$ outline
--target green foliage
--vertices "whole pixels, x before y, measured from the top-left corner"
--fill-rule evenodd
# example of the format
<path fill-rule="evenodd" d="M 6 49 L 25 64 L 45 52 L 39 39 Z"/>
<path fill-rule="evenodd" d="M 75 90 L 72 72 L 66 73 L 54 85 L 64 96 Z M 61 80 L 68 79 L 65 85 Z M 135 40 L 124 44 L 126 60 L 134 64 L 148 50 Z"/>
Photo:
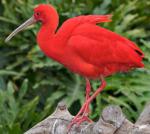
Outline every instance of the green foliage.
<path fill-rule="evenodd" d="M 4 40 L 11 31 L 32 15 L 33 11 L 32 9 L 39 3 L 52 3 L 58 10 L 60 17 L 60 25 L 68 18 L 82 14 L 113 14 L 112 21 L 113 22 L 102 24 L 101 25 L 124 36 L 129 38 L 138 44 L 145 54 L 145 60 L 144 58 L 145 68 L 143 69 L 137 69 L 125 74 L 117 74 L 106 79 L 107 81 L 107 87 L 96 99 L 91 106 L 92 111 L 91 118 L 96 119 L 98 118 L 102 109 L 109 104 L 115 104 L 120 105 L 129 119 L 134 120 L 137 118 L 145 103 L 150 99 L 150 45 L 149 41 L 150 35 L 149 28 L 150 30 L 150 11 L 149 13 L 150 5 L 150 1 L 127 0 L 123 2 L 119 0 L 96 0 L 92 1 L 88 0 L 81 1 L 77 0 L 72 1 L 68 0 L 41 0 L 37 1 L 25 0 L 18 0 L 14 1 L 2 0 L 0 2 L 0 58 L 0 134 L 18 134 L 22 133 L 47 116 L 52 113 L 58 102 L 63 99 L 67 102 L 69 108 L 73 114 L 76 114 L 84 100 L 84 94 L 85 82 L 81 77 L 70 72 L 61 65 L 44 56 L 42 52 L 39 49 L 36 43 L 36 34 L 39 28 L 39 25 L 34 25 L 19 34 L 8 43 L 4 43 Z M 94 91 L 99 86 L 99 82 L 92 81 Z"/>

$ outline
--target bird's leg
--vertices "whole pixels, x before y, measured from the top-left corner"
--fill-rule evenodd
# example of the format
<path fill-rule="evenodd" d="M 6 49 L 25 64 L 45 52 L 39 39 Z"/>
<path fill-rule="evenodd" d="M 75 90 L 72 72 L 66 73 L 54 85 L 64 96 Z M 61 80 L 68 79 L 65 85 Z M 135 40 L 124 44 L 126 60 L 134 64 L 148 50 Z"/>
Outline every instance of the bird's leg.
<path fill-rule="evenodd" d="M 91 88 L 90 82 L 88 78 L 84 78 L 86 79 L 86 99 L 84 100 L 88 100 L 90 96 Z"/>
<path fill-rule="evenodd" d="M 90 82 L 88 78 L 84 78 L 86 79 L 86 96 L 85 101 L 87 101 L 88 100 L 90 96 L 91 88 Z"/>
<path fill-rule="evenodd" d="M 86 82 L 86 93 L 85 104 L 86 102 L 90 97 L 91 87 L 90 82 L 88 78 L 85 78 Z M 83 112 L 84 108 L 83 106 L 75 117 L 74 119 L 77 117 L 81 116 Z M 88 108 L 88 113 L 89 111 L 89 106 Z"/>
<path fill-rule="evenodd" d="M 90 122 L 92 121 L 88 118 L 89 110 L 89 106 L 91 102 L 92 102 L 94 98 L 96 98 L 97 95 L 103 90 L 106 85 L 106 83 L 103 76 L 100 77 L 101 83 L 101 85 L 100 86 L 92 96 L 89 96 L 89 94 L 90 88 L 88 88 L 87 87 L 89 87 L 90 83 L 89 80 L 86 79 L 86 95 L 86 100 L 84 104 L 81 108 L 77 115 L 76 115 L 72 121 L 69 125 L 69 127 L 70 129 L 73 124 L 78 124 L 79 126 L 82 122 L 86 121 Z"/>
<path fill-rule="evenodd" d="M 86 115 L 87 113 L 87 109 L 89 108 L 89 104 L 94 100 L 92 99 L 95 99 L 98 94 L 104 89 L 106 85 L 106 81 L 105 81 L 103 76 L 100 76 L 101 84 L 100 86 L 94 93 L 86 102 L 87 103 L 83 114 L 82 116 Z"/>
<path fill-rule="evenodd" d="M 85 102 L 83 106 L 82 106 L 80 110 L 71 122 L 68 126 L 68 130 L 70 130 L 70 128 L 71 128 L 73 124 L 77 123 L 79 125 L 84 121 L 92 122 L 91 121 L 93 120 L 91 120 L 86 116 L 82 117 L 83 112 L 86 106 L 85 105 L 87 101 L 90 97 L 91 87 L 90 82 L 88 78 L 85 78 L 86 82 L 86 93 Z M 87 113 L 89 113 L 89 105 L 87 108 Z"/>
<path fill-rule="evenodd" d="M 87 100 L 89 104 L 90 103 L 91 103 L 93 99 L 95 99 L 98 94 L 104 89 L 106 85 L 106 81 L 105 81 L 103 76 L 100 77 L 101 83 L 100 87 L 94 92 L 94 94 Z"/>

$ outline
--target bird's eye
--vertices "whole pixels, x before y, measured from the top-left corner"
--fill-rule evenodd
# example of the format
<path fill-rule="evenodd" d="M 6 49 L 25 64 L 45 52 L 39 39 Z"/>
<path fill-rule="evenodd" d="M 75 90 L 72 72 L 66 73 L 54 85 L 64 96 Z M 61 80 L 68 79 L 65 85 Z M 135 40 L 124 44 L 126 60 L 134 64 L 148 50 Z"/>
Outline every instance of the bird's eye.
<path fill-rule="evenodd" d="M 37 12 L 36 15 L 39 16 L 40 16 L 40 12 Z"/>

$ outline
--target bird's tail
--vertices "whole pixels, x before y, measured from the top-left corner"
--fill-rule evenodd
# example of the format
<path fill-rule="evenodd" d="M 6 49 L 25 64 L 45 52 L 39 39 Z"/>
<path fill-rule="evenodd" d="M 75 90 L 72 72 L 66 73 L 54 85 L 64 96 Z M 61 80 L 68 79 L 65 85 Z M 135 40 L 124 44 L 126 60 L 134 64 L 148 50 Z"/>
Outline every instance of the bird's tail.
<path fill-rule="evenodd" d="M 134 48 L 134 52 L 138 55 L 138 62 L 136 62 L 137 66 L 137 67 L 142 68 L 144 67 L 144 63 L 142 61 L 144 57 L 145 57 L 143 52 L 142 51 L 136 44 L 131 41 L 130 41 L 129 45 L 133 50 Z"/>

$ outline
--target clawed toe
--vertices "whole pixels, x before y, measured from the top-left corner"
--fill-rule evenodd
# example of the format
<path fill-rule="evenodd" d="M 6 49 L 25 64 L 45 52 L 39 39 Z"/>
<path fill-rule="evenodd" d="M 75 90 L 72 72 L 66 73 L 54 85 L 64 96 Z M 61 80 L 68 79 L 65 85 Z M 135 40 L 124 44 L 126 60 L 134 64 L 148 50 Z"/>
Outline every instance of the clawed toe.
<path fill-rule="evenodd" d="M 70 130 L 73 125 L 74 125 L 75 123 L 78 128 L 83 122 L 87 122 L 92 123 L 93 121 L 92 120 L 87 117 L 89 116 L 81 116 L 79 117 L 74 117 L 74 118 L 68 126 L 68 130 Z"/>
<path fill-rule="evenodd" d="M 81 126 L 79 125 L 82 124 L 84 122 L 90 122 L 88 123 L 94 122 L 92 120 L 88 118 L 89 112 L 89 103 L 85 103 L 79 112 L 74 118 L 68 126 L 68 130 L 70 130 L 70 129 L 75 123 L 77 126 Z"/>

